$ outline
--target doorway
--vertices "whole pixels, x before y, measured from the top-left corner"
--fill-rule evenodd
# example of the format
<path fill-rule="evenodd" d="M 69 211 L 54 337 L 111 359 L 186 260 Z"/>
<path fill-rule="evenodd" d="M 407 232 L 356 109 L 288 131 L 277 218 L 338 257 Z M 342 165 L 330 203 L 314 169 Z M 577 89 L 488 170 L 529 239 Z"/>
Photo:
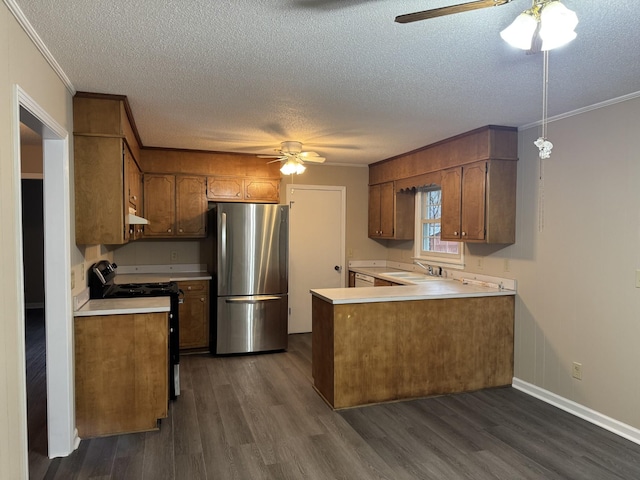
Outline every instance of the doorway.
<path fill-rule="evenodd" d="M 345 257 L 346 201 L 346 186 L 287 185 L 286 199 L 290 207 L 289 261 L 289 333 L 304 333 L 312 331 L 310 289 L 325 288 L 337 288 L 345 286 L 345 274 L 343 269 Z"/>
<path fill-rule="evenodd" d="M 71 294 L 71 223 L 69 173 L 69 137 L 67 132 L 36 102 L 16 84 L 14 88 L 14 166 L 17 197 L 16 203 L 21 205 L 20 122 L 42 137 L 44 254 L 44 283 L 45 287 L 44 314 L 47 320 L 45 327 L 47 395 L 47 453 L 50 458 L 68 455 L 79 446 L 75 423 L 73 376 L 73 312 Z M 26 406 L 26 374 L 24 333 L 25 323 L 24 309 L 26 300 L 22 294 L 19 300 L 23 314 L 18 320 L 23 340 L 19 367 L 23 375 L 20 380 L 21 393 Z M 19 284 L 24 285 L 24 271 L 22 263 L 23 252 L 16 258 Z M 19 210 L 17 239 L 22 251 L 22 216 Z M 26 414 L 23 423 L 26 431 Z"/>
<path fill-rule="evenodd" d="M 25 306 L 25 322 L 27 426 L 30 474 L 39 477 L 42 469 L 48 466 L 46 395 L 46 347 L 44 304 L 44 242 L 42 137 L 23 123 L 20 124 L 21 195 L 22 211 L 23 287 Z"/>

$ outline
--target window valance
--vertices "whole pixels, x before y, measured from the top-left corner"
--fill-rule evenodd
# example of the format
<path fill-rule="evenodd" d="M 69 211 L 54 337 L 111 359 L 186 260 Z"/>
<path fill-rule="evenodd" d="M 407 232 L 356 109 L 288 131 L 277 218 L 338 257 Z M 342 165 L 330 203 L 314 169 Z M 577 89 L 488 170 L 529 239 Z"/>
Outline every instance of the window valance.
<path fill-rule="evenodd" d="M 395 181 L 395 186 L 396 192 L 407 192 L 425 187 L 436 185 L 441 185 L 441 172 L 437 171 L 419 175 Z"/>

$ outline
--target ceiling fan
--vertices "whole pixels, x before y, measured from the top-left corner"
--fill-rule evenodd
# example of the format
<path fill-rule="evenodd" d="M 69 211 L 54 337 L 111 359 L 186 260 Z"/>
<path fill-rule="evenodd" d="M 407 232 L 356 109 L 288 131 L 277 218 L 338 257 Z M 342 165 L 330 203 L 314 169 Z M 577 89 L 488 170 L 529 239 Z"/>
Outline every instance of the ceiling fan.
<path fill-rule="evenodd" d="M 259 158 L 272 158 L 276 159 L 267 163 L 282 162 L 281 172 L 286 175 L 295 173 L 300 174 L 304 172 L 305 168 L 304 163 L 323 163 L 326 159 L 314 151 L 302 151 L 302 143 L 297 141 L 282 141 L 279 149 L 274 150 L 279 153 L 275 155 L 258 155 Z"/>
<path fill-rule="evenodd" d="M 503 5 L 511 2 L 513 0 L 477 0 L 475 1 L 438 8 L 397 16 L 394 22 L 403 23 L 408 23 L 462 12 L 490 7 Z"/>

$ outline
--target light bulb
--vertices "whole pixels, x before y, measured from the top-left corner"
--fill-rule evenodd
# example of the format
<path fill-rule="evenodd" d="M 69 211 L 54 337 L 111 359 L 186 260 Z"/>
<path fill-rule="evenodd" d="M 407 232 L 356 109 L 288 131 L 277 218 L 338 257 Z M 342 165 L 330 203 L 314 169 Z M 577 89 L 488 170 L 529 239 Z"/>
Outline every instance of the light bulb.
<path fill-rule="evenodd" d="M 518 16 L 509 26 L 500 33 L 501 37 L 508 43 L 514 47 L 525 50 L 531 49 L 532 39 L 537 27 L 537 20 L 532 14 L 527 11 L 525 11 Z"/>
<path fill-rule="evenodd" d="M 564 45 L 575 39 L 577 35 L 574 30 L 578 23 L 577 15 L 566 7 L 559 1 L 552 1 L 544 6 L 540 14 L 541 27 L 540 30 L 540 37 L 543 41 L 542 46 L 542 50 L 550 50 Z"/>

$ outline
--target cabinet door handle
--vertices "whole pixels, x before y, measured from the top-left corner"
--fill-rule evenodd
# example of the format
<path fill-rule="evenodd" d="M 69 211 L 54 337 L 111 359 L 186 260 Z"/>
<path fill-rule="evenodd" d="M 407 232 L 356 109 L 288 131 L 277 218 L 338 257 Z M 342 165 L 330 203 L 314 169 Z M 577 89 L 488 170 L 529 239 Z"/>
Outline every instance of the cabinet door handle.
<path fill-rule="evenodd" d="M 457 237 L 459 234 L 456 230 L 455 232 L 454 230 L 453 235 Z"/>
<path fill-rule="evenodd" d="M 181 229 L 183 228 L 179 229 L 179 233 L 183 233 L 183 229 Z"/>
<path fill-rule="evenodd" d="M 462 236 L 466 236 L 468 234 L 466 232 L 462 232 Z"/>
<path fill-rule="evenodd" d="M 169 233 L 173 232 L 172 231 L 172 229 L 170 228 L 166 231 Z"/>
<path fill-rule="evenodd" d="M 205 299 L 202 297 L 201 296 L 200 301 L 204 303 Z"/>
<path fill-rule="evenodd" d="M 193 288 L 190 286 L 188 286 L 187 289 L 190 290 Z"/>
<path fill-rule="evenodd" d="M 240 197 L 240 192 L 237 192 L 236 195 L 236 197 Z"/>

